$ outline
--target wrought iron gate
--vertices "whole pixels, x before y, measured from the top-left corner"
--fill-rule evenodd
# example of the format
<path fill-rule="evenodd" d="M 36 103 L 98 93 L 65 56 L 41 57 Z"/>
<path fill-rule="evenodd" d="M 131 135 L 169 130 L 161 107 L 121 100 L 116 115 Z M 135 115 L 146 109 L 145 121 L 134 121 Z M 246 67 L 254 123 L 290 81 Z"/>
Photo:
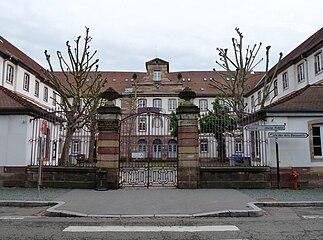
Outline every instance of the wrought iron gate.
<path fill-rule="evenodd" d="M 175 188 L 177 185 L 177 138 L 171 135 L 171 120 L 169 115 L 153 112 L 150 110 L 139 114 L 131 115 L 121 120 L 120 131 L 119 129 L 120 139 L 119 162 L 120 176 L 119 183 L 120 187 L 168 187 Z"/>

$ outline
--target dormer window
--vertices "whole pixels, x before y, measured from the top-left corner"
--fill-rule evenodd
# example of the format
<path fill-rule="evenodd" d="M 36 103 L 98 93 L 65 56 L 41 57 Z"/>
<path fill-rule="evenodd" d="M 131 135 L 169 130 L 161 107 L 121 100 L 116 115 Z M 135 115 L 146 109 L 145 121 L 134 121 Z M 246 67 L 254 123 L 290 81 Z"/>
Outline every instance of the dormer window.
<path fill-rule="evenodd" d="M 161 71 L 159 70 L 154 70 L 153 75 L 153 80 L 156 81 L 160 81 L 161 79 Z"/>

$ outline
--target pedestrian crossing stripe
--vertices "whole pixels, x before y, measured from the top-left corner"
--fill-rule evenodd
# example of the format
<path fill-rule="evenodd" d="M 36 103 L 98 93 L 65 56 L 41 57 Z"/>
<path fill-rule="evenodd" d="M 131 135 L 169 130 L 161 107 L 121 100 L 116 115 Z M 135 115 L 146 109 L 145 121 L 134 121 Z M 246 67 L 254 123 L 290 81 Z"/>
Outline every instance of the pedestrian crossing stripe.
<path fill-rule="evenodd" d="M 240 229 L 233 225 L 214 225 L 212 226 L 69 226 L 62 231 L 67 232 L 213 232 L 234 231 L 239 231 Z"/>

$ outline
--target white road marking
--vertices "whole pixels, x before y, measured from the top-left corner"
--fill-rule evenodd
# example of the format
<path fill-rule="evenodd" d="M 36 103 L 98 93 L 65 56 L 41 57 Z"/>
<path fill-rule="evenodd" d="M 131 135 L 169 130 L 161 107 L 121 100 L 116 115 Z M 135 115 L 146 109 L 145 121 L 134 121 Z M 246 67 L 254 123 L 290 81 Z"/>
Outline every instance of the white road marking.
<path fill-rule="evenodd" d="M 213 232 L 234 231 L 239 231 L 240 229 L 233 225 L 218 225 L 216 226 L 69 226 L 62 231 L 67 232 Z"/>
<path fill-rule="evenodd" d="M 26 217 L 18 216 L 0 216 L 0 220 L 21 220 L 25 218 Z"/>
<path fill-rule="evenodd" d="M 301 217 L 305 218 L 303 219 L 323 219 L 323 216 L 321 215 L 306 215 Z"/>

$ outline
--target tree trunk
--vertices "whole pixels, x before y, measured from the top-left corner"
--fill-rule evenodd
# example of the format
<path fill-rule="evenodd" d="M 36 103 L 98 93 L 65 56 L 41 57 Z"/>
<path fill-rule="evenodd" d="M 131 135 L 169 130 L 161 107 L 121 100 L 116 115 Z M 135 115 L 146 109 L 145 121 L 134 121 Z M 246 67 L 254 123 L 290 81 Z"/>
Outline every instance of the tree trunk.
<path fill-rule="evenodd" d="M 68 127 L 66 131 L 66 135 L 62 151 L 61 158 L 59 160 L 59 165 L 62 166 L 66 166 L 68 164 L 69 160 L 69 155 L 70 145 L 72 140 L 73 134 L 73 128 L 69 127 Z"/>

